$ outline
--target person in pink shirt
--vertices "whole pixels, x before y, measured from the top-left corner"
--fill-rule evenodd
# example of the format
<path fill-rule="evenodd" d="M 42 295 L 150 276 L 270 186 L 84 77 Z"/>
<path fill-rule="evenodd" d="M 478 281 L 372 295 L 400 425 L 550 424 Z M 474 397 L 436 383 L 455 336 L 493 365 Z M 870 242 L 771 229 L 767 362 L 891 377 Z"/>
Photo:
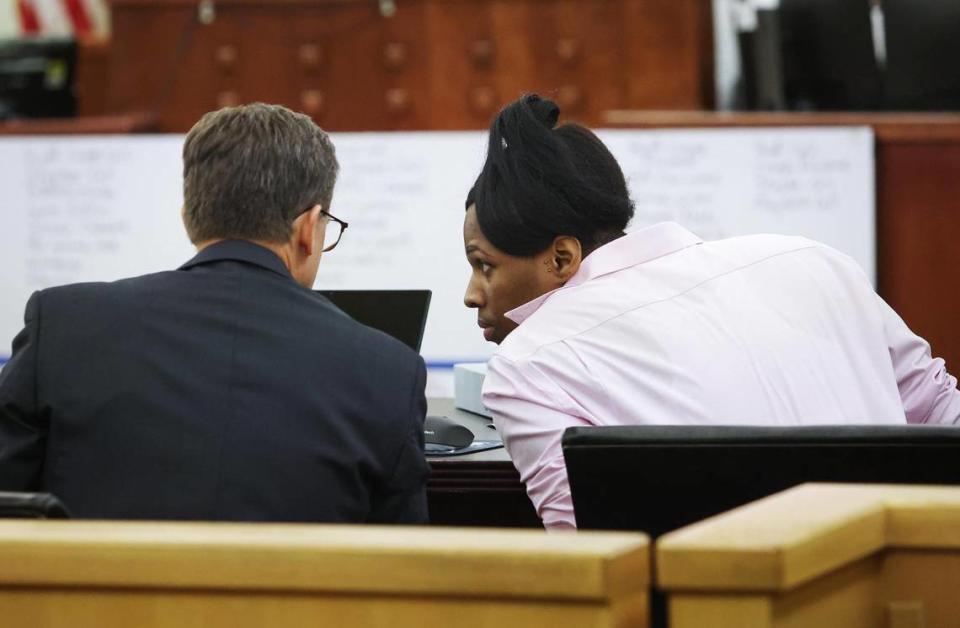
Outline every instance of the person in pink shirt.
<path fill-rule="evenodd" d="M 757 235 L 706 242 L 676 223 L 661 223 L 626 233 L 634 209 L 622 171 L 613 156 L 591 131 L 574 123 L 557 126 L 559 108 L 553 103 L 530 94 L 504 108 L 491 124 L 486 162 L 467 198 L 463 233 L 466 255 L 472 270 L 464 301 L 475 310 L 485 338 L 499 345 L 489 364 L 482 395 L 533 503 L 548 530 L 576 527 L 560 442 L 564 430 L 572 425 L 717 424 L 789 425 L 856 423 L 957 423 L 960 419 L 960 395 L 955 378 L 875 291 L 857 263 L 841 253 L 804 237 Z"/>

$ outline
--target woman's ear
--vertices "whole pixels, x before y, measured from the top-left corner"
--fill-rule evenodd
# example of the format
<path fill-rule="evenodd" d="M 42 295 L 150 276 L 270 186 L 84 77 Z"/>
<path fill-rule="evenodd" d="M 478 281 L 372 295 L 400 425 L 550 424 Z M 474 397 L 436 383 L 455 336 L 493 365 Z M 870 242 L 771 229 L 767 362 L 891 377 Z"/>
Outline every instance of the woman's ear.
<path fill-rule="evenodd" d="M 551 273 L 559 280 L 564 283 L 578 272 L 582 259 L 582 248 L 578 239 L 571 236 L 558 236 L 553 242 L 548 260 Z"/>

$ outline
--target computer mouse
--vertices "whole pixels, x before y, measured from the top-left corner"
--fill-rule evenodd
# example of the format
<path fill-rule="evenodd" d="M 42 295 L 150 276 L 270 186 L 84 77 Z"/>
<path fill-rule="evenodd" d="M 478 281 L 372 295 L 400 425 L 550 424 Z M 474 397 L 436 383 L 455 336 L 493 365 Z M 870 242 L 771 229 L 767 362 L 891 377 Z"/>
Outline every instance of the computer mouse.
<path fill-rule="evenodd" d="M 474 439 L 474 434 L 470 429 L 445 416 L 429 415 L 425 417 L 424 430 L 424 435 L 426 443 L 446 446 L 459 449 L 470 445 Z"/>

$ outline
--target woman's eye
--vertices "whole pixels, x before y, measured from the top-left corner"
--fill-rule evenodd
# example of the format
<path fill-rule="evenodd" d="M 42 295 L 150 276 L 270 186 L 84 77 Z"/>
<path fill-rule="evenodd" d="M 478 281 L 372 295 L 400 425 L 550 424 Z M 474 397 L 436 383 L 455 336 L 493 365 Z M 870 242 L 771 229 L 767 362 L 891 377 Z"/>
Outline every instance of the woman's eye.
<path fill-rule="evenodd" d="M 479 262 L 479 267 L 482 273 L 486 274 L 492 269 L 491 265 L 485 262 Z"/>

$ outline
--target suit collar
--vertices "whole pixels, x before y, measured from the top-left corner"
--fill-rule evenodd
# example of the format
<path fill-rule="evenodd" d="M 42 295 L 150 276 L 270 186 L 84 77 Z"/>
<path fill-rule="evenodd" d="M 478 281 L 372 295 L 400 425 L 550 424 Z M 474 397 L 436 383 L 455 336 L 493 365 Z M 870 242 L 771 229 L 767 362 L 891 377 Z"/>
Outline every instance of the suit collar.
<path fill-rule="evenodd" d="M 240 240 L 225 240 L 208 246 L 187 262 L 181 266 L 179 270 L 187 270 L 195 266 L 226 260 L 240 261 L 266 269 L 291 279 L 293 277 L 280 258 L 273 252 L 266 248 L 248 241 Z"/>

